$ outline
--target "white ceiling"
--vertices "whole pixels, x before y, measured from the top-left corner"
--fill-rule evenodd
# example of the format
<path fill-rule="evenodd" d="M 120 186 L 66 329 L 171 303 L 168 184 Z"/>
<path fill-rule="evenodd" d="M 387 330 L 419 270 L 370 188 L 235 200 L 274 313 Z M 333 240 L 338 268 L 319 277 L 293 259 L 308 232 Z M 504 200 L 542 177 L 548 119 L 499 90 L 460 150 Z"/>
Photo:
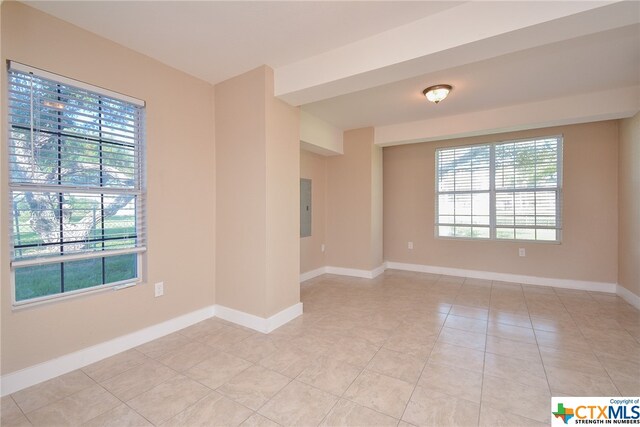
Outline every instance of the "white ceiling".
<path fill-rule="evenodd" d="M 626 117 L 640 109 L 640 0 L 506 1 L 473 1 L 462 2 L 394 1 L 24 1 L 32 6 L 214 84 L 264 64 L 274 67 L 275 95 L 339 129 L 375 126 L 377 143 L 387 144 L 453 135 L 464 135 Z M 437 106 L 424 101 L 421 89 L 438 82 L 455 86 L 451 96 Z"/>
<path fill-rule="evenodd" d="M 583 93 L 640 85 L 640 25 L 634 25 L 533 48 L 376 87 L 304 105 L 304 110 L 343 129 L 376 126 L 454 115 L 499 107 L 539 101 Z M 422 91 L 426 87 L 440 83 L 451 84 L 454 88 L 448 98 L 437 105 L 425 101 Z"/>
<path fill-rule="evenodd" d="M 24 1 L 29 5 L 149 56 L 178 69 L 214 84 L 265 64 L 275 68 L 333 49 L 456 6 L 462 2 L 386 1 L 375 2 L 361 1 Z"/>

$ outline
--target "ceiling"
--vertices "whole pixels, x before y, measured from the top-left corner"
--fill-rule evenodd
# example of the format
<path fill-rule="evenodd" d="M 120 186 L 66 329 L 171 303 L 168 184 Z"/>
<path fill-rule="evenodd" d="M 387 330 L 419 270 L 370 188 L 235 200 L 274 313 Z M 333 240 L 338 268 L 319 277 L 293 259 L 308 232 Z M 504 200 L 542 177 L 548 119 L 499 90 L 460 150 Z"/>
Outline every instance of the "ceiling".
<path fill-rule="evenodd" d="M 583 93 L 640 85 L 640 24 L 616 29 L 529 49 L 388 84 L 304 105 L 304 110 L 343 129 L 351 129 L 369 126 L 379 126 L 428 118 L 435 118 L 498 107 L 539 101 Z M 440 83 L 451 84 L 454 89 L 446 100 L 437 105 L 425 101 L 422 91 L 425 87 Z"/>
<path fill-rule="evenodd" d="M 29 5 L 92 32 L 142 53 L 180 70 L 214 84 L 266 64 L 274 68 L 303 59 L 402 25 L 455 6 L 462 2 L 383 1 L 377 2 L 353 1 L 24 1 Z"/>
<path fill-rule="evenodd" d="M 375 126 L 376 142 L 382 145 L 491 132 L 627 117 L 640 110 L 640 2 L 635 0 L 569 1 L 489 1 L 443 2 L 419 1 L 24 1 L 31 6 L 156 59 L 168 65 L 214 84 L 265 64 L 274 69 L 275 95 L 308 113 L 336 130 Z M 424 87 L 444 82 L 454 86 L 451 96 L 436 106 L 426 102 L 421 93 Z"/>

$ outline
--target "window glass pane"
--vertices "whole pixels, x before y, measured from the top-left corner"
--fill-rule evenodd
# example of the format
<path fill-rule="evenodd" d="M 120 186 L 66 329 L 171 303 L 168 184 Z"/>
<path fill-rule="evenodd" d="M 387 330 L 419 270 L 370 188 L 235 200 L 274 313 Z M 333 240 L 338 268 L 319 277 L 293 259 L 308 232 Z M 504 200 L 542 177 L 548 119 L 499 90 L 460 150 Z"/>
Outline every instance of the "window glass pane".
<path fill-rule="evenodd" d="M 130 247 L 134 247 L 136 238 L 136 227 L 135 223 L 136 219 L 135 198 L 126 196 L 122 196 L 116 199 L 111 199 L 104 197 L 105 202 L 104 219 L 104 228 L 105 242 L 105 247 L 109 249 L 116 249 Z"/>
<path fill-rule="evenodd" d="M 496 216 L 496 225 L 500 226 L 503 225 L 514 225 L 515 220 L 515 216 L 507 216 L 499 215 L 501 216 Z"/>
<path fill-rule="evenodd" d="M 519 215 L 515 216 L 515 225 L 518 226 L 531 226 L 535 225 L 535 216 L 530 216 Z"/>
<path fill-rule="evenodd" d="M 440 215 L 453 215 L 455 212 L 455 199 L 454 195 L 450 194 L 444 194 L 438 196 L 438 210 Z"/>
<path fill-rule="evenodd" d="M 137 254 L 127 254 L 123 255 L 110 257 L 105 257 L 105 283 L 112 283 L 137 278 Z"/>
<path fill-rule="evenodd" d="M 471 178 L 472 174 L 470 169 L 457 169 L 455 172 L 455 191 L 471 191 Z"/>
<path fill-rule="evenodd" d="M 549 241 L 553 241 L 557 240 L 557 231 L 552 229 L 537 229 L 536 232 L 536 236 L 537 240 Z"/>
<path fill-rule="evenodd" d="M 556 226 L 556 220 L 555 216 L 543 216 L 539 215 L 537 216 L 536 217 L 536 225 L 541 226 L 553 227 Z"/>
<path fill-rule="evenodd" d="M 60 200 L 59 193 L 22 191 L 14 191 L 11 195 L 13 204 L 12 233 L 14 245 L 14 258 L 25 258 L 29 257 L 55 255 L 59 254 L 60 248 L 59 244 L 61 235 L 60 226 L 61 219 L 65 220 L 64 216 L 60 215 L 59 205 Z"/>
<path fill-rule="evenodd" d="M 536 140 L 536 180 L 535 185 L 537 188 L 546 187 L 557 187 L 558 183 L 558 141 L 554 138 L 550 139 Z"/>
<path fill-rule="evenodd" d="M 438 150 L 437 155 L 438 179 L 438 191 L 459 191 L 480 190 L 489 190 L 490 186 L 489 174 L 490 160 L 490 145 L 483 145 L 477 146 L 458 147 Z"/>
<path fill-rule="evenodd" d="M 16 301 L 20 301 L 60 293 L 61 291 L 61 265 L 58 263 L 49 264 L 17 268 L 15 271 L 15 285 Z"/>
<path fill-rule="evenodd" d="M 99 88 L 93 91 L 77 87 L 64 78 L 56 81 L 38 75 L 38 70 L 22 71 L 10 68 L 8 73 L 9 163 L 9 181 L 11 204 L 10 232 L 12 248 L 12 261 L 41 257 L 54 257 L 62 261 L 43 265 L 15 268 L 16 298 L 22 300 L 133 279 L 138 274 L 136 253 L 103 258 L 104 251 L 142 247 L 144 243 L 144 212 L 142 180 L 144 107 L 104 95 Z M 93 254 L 97 257 L 71 261 L 67 256 Z"/>
<path fill-rule="evenodd" d="M 473 227 L 472 232 L 472 237 L 477 238 L 484 238 L 488 239 L 490 236 L 490 230 L 489 228 L 481 227 Z"/>
<path fill-rule="evenodd" d="M 472 210 L 471 209 L 471 194 L 455 194 L 455 212 L 456 216 L 463 215 L 471 215 Z"/>
<path fill-rule="evenodd" d="M 556 192 L 544 191 L 540 191 L 536 193 L 536 214 L 538 217 L 537 221 L 538 225 L 556 226 L 556 214 L 557 210 L 556 201 Z"/>
<path fill-rule="evenodd" d="M 90 259 L 65 262 L 63 266 L 64 278 L 64 291 L 67 292 L 103 284 L 102 271 L 102 258 L 95 258 Z"/>
<path fill-rule="evenodd" d="M 453 224 L 455 220 L 453 215 L 440 215 L 438 219 L 438 222 L 441 224 Z"/>
<path fill-rule="evenodd" d="M 486 215 L 488 216 L 473 216 L 473 224 L 476 225 L 489 225 L 490 223 L 490 216 Z"/>
<path fill-rule="evenodd" d="M 444 237 L 453 237 L 455 234 L 455 230 L 453 226 L 439 226 L 438 229 L 439 236 Z"/>
<path fill-rule="evenodd" d="M 92 143 L 73 137 L 65 137 L 60 140 L 61 150 L 60 162 L 62 170 L 61 179 L 61 183 L 65 185 L 92 186 L 100 186 L 100 160 L 96 148 L 100 148 L 98 144 Z"/>
<path fill-rule="evenodd" d="M 535 240 L 535 239 L 536 233 L 535 235 L 536 230 L 532 229 L 522 229 L 516 228 L 515 233 L 515 238 L 518 240 Z"/>
<path fill-rule="evenodd" d="M 472 196 L 472 206 L 473 224 L 489 225 L 490 205 L 490 193 L 474 193 Z"/>
<path fill-rule="evenodd" d="M 556 191 L 515 191 L 513 192 L 500 192 L 496 194 L 496 225 L 510 225 L 529 226 L 533 227 L 538 226 L 556 226 Z M 535 237 L 525 237 L 528 238 L 535 239 Z"/>
<path fill-rule="evenodd" d="M 12 230 L 16 258 L 22 258 L 60 254 L 82 253 L 100 250 L 134 248 L 139 238 L 136 233 L 136 196 L 129 194 L 116 195 L 77 193 L 61 193 L 26 191 L 13 191 L 12 195 L 13 207 Z"/>
<path fill-rule="evenodd" d="M 33 226 L 38 226 L 32 220 L 33 214 L 37 216 L 37 202 L 32 199 L 29 194 L 22 192 L 14 192 L 11 194 L 12 204 L 12 218 L 11 231 L 14 243 L 15 258 L 19 258 L 29 256 L 33 254 L 37 246 L 43 243 L 42 234 L 35 231 Z M 54 219 L 52 226 L 55 230 L 55 225 L 59 223 Z"/>
<path fill-rule="evenodd" d="M 456 215 L 455 218 L 455 223 L 458 224 L 466 225 L 467 224 L 471 224 L 471 218 L 473 218 L 469 215 Z"/>
<path fill-rule="evenodd" d="M 552 137 L 490 144 L 445 148 L 437 150 L 437 162 L 438 222 L 456 224 L 452 231 L 455 237 L 491 238 L 492 212 L 495 212 L 496 239 L 555 240 L 559 235 L 557 230 L 537 232 L 536 227 L 560 227 L 558 204 L 560 190 L 559 175 L 561 148 L 561 138 Z M 495 187 L 490 188 L 493 180 Z M 495 200 L 495 207 L 490 205 Z M 492 162 L 492 152 L 495 156 Z"/>
<path fill-rule="evenodd" d="M 531 192 L 519 192 L 514 194 L 514 209 L 516 216 L 533 215 L 535 214 L 535 193 Z"/>
<path fill-rule="evenodd" d="M 64 292 L 68 292 L 91 287 L 128 280 L 133 280 L 137 278 L 137 254 L 127 254 L 117 256 L 71 261 L 34 266 L 16 268 L 15 278 L 16 284 L 16 301 L 57 294 L 63 292 L 64 285 Z M 104 262 L 104 281 L 103 278 L 103 258 Z"/>
<path fill-rule="evenodd" d="M 457 226 L 455 228 L 455 237 L 471 237 L 472 235 L 471 231 L 471 227 L 467 227 Z"/>
<path fill-rule="evenodd" d="M 558 185 L 557 163 L 558 157 L 558 140 L 553 138 L 539 140 L 521 141 L 497 144 L 495 147 L 496 189 L 554 187 Z"/>
<path fill-rule="evenodd" d="M 499 239 L 514 239 L 515 237 L 515 230 L 512 228 L 497 228 L 496 231 L 496 238 Z"/>

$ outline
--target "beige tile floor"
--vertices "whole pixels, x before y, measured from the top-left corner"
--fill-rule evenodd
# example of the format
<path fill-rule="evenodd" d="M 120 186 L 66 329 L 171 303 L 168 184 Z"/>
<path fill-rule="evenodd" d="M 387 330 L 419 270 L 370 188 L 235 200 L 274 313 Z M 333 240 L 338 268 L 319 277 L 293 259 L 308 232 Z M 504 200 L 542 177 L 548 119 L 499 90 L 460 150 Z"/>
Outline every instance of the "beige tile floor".
<path fill-rule="evenodd" d="M 174 426 L 221 425 L 264 426 L 290 425 L 309 426 L 485 425 L 489 426 L 548 425 L 550 418 L 550 395 L 640 395 L 640 312 L 613 295 L 389 270 L 374 280 L 325 275 L 302 284 L 301 295 L 306 314 L 266 336 L 213 318 L 84 368 L 2 398 L 2 425 L 89 425 L 93 426 L 164 425 Z"/>

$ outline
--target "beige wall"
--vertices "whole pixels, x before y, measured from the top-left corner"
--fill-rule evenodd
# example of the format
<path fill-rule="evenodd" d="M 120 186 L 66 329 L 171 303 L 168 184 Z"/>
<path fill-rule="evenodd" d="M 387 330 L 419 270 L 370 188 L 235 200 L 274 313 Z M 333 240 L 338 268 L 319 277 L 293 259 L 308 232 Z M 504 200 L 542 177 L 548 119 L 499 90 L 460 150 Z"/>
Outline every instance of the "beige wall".
<path fill-rule="evenodd" d="M 5 1 L 2 5 L 1 43 L 2 61 L 10 59 L 143 99 L 147 102 L 148 251 L 146 257 L 145 284 L 123 290 L 106 292 L 15 311 L 11 307 L 11 285 L 9 265 L 7 172 L 3 167 L 0 179 L 1 242 L 2 256 L 0 260 L 1 306 L 2 374 L 7 373 L 132 332 L 214 303 L 214 256 L 215 252 L 214 213 L 214 152 L 212 90 L 210 85 L 135 52 L 19 3 Z M 165 296 L 155 299 L 151 283 L 165 281 Z M 6 133 L 2 132 L 2 165 L 6 160 Z M 6 87 L 2 85 L 2 103 L 6 101 Z"/>
<path fill-rule="evenodd" d="M 619 241 L 618 252 L 619 256 L 618 283 L 636 295 L 640 297 L 640 112 L 632 118 L 620 120 L 619 173 L 618 177 L 619 193 Z"/>
<path fill-rule="evenodd" d="M 368 270 L 374 269 L 382 264 L 382 242 L 380 238 L 382 222 L 380 189 L 373 188 L 380 185 L 381 167 L 380 147 L 374 145 L 374 128 L 363 128 L 344 132 L 344 155 L 327 157 L 327 189 L 326 258 L 328 266 Z"/>
<path fill-rule="evenodd" d="M 266 201 L 266 227 L 267 231 L 266 250 L 266 285 L 267 289 L 265 318 L 300 302 L 299 271 L 300 246 L 299 187 L 300 155 L 299 156 L 300 110 L 274 97 L 274 77 L 272 68 L 265 67 L 267 71 L 266 90 Z"/>
<path fill-rule="evenodd" d="M 263 69 L 259 68 L 216 85 L 215 107 L 216 113 L 216 186 L 217 246 L 226 248 L 216 253 L 216 283 L 220 284 L 216 290 L 216 303 L 261 316 L 264 310 L 265 290 L 266 239 L 265 216 L 266 203 L 265 180 L 266 175 L 265 114 L 265 78 Z M 253 294 L 256 298 L 246 298 Z"/>
<path fill-rule="evenodd" d="M 385 260 L 445 267 L 555 278 L 617 283 L 618 221 L 617 163 L 618 159 L 618 121 L 602 122 L 435 142 L 384 148 L 384 248 Z M 557 134 L 564 135 L 563 224 L 562 244 L 526 243 L 440 239 L 434 237 L 435 148 L 460 145 Z M 526 257 L 518 257 L 518 248 L 526 248 Z M 407 241 L 414 241 L 414 250 L 407 249 Z"/>
<path fill-rule="evenodd" d="M 261 317 L 268 317 L 287 307 L 299 302 L 298 260 L 299 256 L 299 191 L 298 187 L 299 167 L 299 125 L 298 110 L 275 99 L 273 95 L 273 70 L 264 66 L 215 85 L 216 137 L 216 173 L 217 247 L 225 249 L 216 252 L 216 303 Z"/>
<path fill-rule="evenodd" d="M 384 236 L 383 229 L 383 150 L 381 146 L 373 145 L 371 152 L 371 222 L 370 230 L 371 236 L 371 245 L 369 253 L 373 269 L 379 266 L 384 262 L 383 253 L 383 238 Z"/>
<path fill-rule="evenodd" d="M 326 201 L 327 157 L 301 149 L 300 152 L 300 177 L 312 180 L 312 225 L 311 236 L 300 238 L 300 273 L 304 273 L 319 268 L 324 267 L 326 263 L 324 254 L 321 250 L 321 245 L 325 243 Z"/>

